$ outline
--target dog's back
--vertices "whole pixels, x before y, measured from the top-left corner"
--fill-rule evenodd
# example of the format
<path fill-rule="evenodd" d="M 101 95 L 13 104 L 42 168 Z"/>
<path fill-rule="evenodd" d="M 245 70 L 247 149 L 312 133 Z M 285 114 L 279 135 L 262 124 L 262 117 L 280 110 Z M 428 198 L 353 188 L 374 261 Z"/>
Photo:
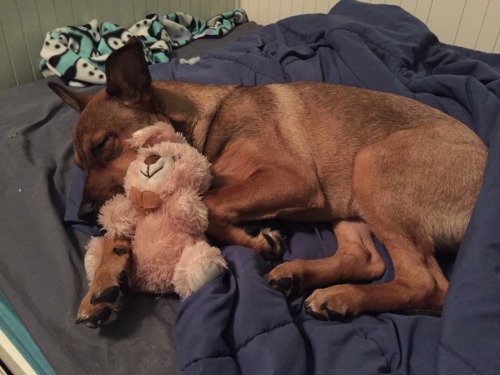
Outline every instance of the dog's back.
<path fill-rule="evenodd" d="M 261 169 L 272 167 L 277 169 L 292 168 L 304 190 L 309 186 L 322 193 L 311 202 L 315 212 L 302 212 L 296 218 L 300 220 L 331 220 L 363 216 L 354 197 L 352 179 L 355 158 L 361 149 L 386 140 L 393 133 L 404 131 L 396 137 L 417 147 L 422 159 L 411 163 L 410 169 L 418 169 L 419 179 L 404 181 L 401 172 L 406 154 L 418 152 L 405 146 L 400 147 L 401 154 L 395 159 L 396 165 L 386 166 L 384 170 L 384 179 L 390 181 L 399 180 L 395 184 L 401 189 L 420 180 L 435 181 L 441 191 L 460 191 L 465 194 L 460 201 L 470 209 L 478 192 L 487 148 L 469 128 L 447 115 L 413 100 L 394 95 L 350 87 L 317 83 L 292 83 L 238 88 L 221 103 L 216 119 L 206 140 L 206 154 L 214 164 L 213 171 L 216 177 L 225 181 L 244 181 Z M 436 189 L 428 185 L 426 194 L 434 203 L 442 202 Z M 437 164 L 442 167 L 438 171 L 429 164 Z M 458 200 L 452 199 L 454 207 Z M 448 160 L 455 165 L 446 165 Z M 282 217 L 287 218 L 286 212 Z"/>

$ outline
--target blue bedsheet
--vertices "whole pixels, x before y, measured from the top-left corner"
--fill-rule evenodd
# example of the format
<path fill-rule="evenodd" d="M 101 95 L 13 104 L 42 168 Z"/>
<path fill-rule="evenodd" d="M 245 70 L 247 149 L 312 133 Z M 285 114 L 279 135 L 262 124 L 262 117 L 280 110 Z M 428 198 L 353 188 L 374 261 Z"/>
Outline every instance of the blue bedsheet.
<path fill-rule="evenodd" d="M 324 81 L 395 93 L 414 98 L 456 117 L 477 132 L 490 149 L 484 184 L 462 245 L 454 264 L 444 264 L 451 281 L 442 318 L 388 314 L 364 316 L 343 322 L 318 321 L 306 314 L 303 306 L 304 294 L 286 302 L 281 294 L 270 289 L 261 277 L 273 266 L 248 249 L 232 246 L 222 249 L 230 268 L 226 275 L 208 284 L 181 304 L 175 328 L 180 367 L 183 374 L 413 374 L 498 374 L 500 370 L 500 134 L 500 56 L 466 50 L 441 44 L 425 25 L 398 7 L 360 3 L 344 0 L 337 4 L 329 14 L 301 15 L 270 25 L 230 46 L 203 54 L 199 62 L 193 65 L 181 64 L 177 61 L 151 67 L 154 79 L 251 85 L 297 81 Z M 328 224 L 284 224 L 284 259 L 326 257 L 335 251 L 336 241 Z M 392 270 L 390 265 L 380 283 L 392 279 Z M 384 249 L 378 244 L 380 251 L 390 264 Z"/>

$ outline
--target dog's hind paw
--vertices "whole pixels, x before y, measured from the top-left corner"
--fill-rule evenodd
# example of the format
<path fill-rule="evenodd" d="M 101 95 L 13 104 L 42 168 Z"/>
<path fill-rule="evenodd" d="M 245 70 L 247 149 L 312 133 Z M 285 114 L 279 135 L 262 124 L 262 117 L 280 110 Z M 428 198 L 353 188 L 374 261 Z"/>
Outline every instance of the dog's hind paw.
<path fill-rule="evenodd" d="M 360 311 L 359 303 L 359 295 L 353 287 L 349 284 L 343 284 L 316 290 L 306 299 L 305 304 L 306 311 L 312 316 L 317 319 L 334 321 L 339 320 L 348 319 L 358 315 Z"/>
<path fill-rule="evenodd" d="M 302 272 L 302 260 L 295 260 L 293 261 L 283 263 L 277 266 L 264 276 L 264 278 L 274 290 L 281 292 L 286 298 L 299 293 L 303 291 L 302 283 L 301 283 L 303 275 Z"/>
<path fill-rule="evenodd" d="M 285 277 L 276 279 L 270 278 L 267 274 L 265 277 L 271 287 L 271 288 L 282 293 L 287 299 L 291 296 L 300 292 L 300 280 L 295 277 Z"/>

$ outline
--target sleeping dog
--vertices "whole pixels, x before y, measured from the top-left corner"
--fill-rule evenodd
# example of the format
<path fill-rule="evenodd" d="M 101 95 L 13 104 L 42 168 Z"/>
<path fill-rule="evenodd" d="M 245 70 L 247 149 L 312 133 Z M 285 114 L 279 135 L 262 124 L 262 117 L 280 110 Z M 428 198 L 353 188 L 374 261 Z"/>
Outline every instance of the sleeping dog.
<path fill-rule="evenodd" d="M 287 296 L 296 291 L 315 289 L 305 302 L 307 310 L 317 318 L 336 319 L 368 312 L 418 310 L 439 310 L 443 305 L 448 283 L 434 256 L 436 249 L 456 249 L 461 241 L 482 182 L 487 150 L 479 138 L 467 127 L 451 117 L 408 98 L 362 89 L 322 83 L 294 83 L 247 87 L 228 85 L 207 85 L 179 82 L 152 82 L 140 42 L 133 37 L 124 47 L 110 55 L 106 63 L 107 87 L 93 96 L 73 92 L 52 82 L 51 87 L 61 98 L 81 114 L 74 131 L 74 162 L 86 172 L 84 198 L 80 210 L 81 217 L 94 218 L 103 202 L 122 190 L 124 174 L 135 153 L 126 142 L 134 131 L 161 120 L 169 122 L 212 162 L 213 185 L 203 198 L 210 211 L 208 236 L 215 241 L 249 247 L 267 259 L 279 257 L 281 250 L 279 233 L 267 227 L 249 231 L 246 224 L 267 219 L 331 222 L 338 241 L 338 249 L 332 257 L 319 260 L 297 260 L 279 265 L 264 277 L 272 287 Z M 104 291 L 118 283 L 117 276 L 123 274 L 114 245 L 110 242 L 99 267 L 110 276 L 91 293 L 94 303 L 79 318 L 95 323 L 100 317 L 101 302 L 115 303 Z M 363 284 L 358 282 L 379 278 L 385 271 L 385 265 L 374 246 L 373 233 L 384 244 L 393 260 L 395 280 L 384 284 Z"/>

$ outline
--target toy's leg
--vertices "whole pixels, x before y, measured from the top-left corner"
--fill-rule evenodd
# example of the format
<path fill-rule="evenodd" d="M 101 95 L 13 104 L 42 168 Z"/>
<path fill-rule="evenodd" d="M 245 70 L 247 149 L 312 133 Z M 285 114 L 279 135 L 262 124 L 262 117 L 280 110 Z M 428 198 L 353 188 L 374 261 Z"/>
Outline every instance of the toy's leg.
<path fill-rule="evenodd" d="M 85 262 L 87 272 L 90 283 L 88 291 L 81 303 L 77 315 L 77 324 L 82 323 L 91 328 L 96 328 L 102 326 L 105 322 L 110 321 L 116 318 L 116 313 L 120 306 L 120 300 L 123 293 L 128 287 L 128 276 L 130 260 L 130 243 L 125 240 L 112 240 L 106 236 L 92 240 L 87 251 Z"/>
<path fill-rule="evenodd" d="M 227 267 L 227 265 L 219 249 L 210 245 L 205 241 L 201 240 L 184 250 L 181 257 L 176 265 L 172 281 L 175 287 L 176 292 L 182 298 L 186 298 L 205 284 L 214 279 L 223 273 Z"/>
<path fill-rule="evenodd" d="M 288 216 L 300 213 L 304 215 L 314 215 L 314 211 L 323 209 L 324 199 L 316 179 L 298 176 L 282 167 L 275 170 L 266 170 L 256 173 L 243 181 L 219 187 L 208 191 L 204 196 L 204 201 L 209 210 L 209 223 L 208 234 L 211 239 L 227 244 L 236 244 L 251 248 L 266 258 L 275 258 L 281 254 L 280 236 L 278 232 L 265 228 L 257 231 L 245 229 L 245 225 L 249 222 Z"/>

